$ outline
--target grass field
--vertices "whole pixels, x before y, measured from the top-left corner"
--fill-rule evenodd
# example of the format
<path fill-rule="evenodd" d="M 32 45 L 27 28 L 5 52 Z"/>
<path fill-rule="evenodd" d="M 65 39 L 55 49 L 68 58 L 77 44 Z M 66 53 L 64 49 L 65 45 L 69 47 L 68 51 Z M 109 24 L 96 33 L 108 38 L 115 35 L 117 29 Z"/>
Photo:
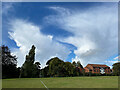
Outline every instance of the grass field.
<path fill-rule="evenodd" d="M 2 82 L 2 87 L 5 88 L 44 88 L 46 87 L 42 84 L 44 83 L 47 87 L 48 88 L 118 88 L 118 77 L 116 76 L 101 76 L 97 77 L 61 77 L 57 78 L 59 77 L 55 78 L 22 78 L 18 79 L 20 78 L 14 79 L 3 79 Z"/>

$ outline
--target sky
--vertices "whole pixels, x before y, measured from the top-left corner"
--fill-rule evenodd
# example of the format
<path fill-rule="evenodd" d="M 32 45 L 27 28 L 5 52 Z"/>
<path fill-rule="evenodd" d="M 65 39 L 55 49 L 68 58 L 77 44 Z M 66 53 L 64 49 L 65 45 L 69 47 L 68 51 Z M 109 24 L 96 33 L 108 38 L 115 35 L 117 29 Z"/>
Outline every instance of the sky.
<path fill-rule="evenodd" d="M 35 59 L 41 63 L 41 67 L 44 67 L 46 63 L 50 58 L 57 57 L 65 61 L 73 62 L 74 61 L 80 61 L 81 63 L 84 67 L 88 64 L 105 64 L 111 67 L 112 67 L 112 64 L 118 61 L 118 10 L 118 6 L 117 2 L 110 2 L 112 3 L 104 2 L 50 2 L 11 2 L 5 2 L 3 3 L 2 4 L 2 44 L 8 46 L 13 54 L 15 54 L 18 58 L 18 66 L 22 66 L 25 60 L 25 57 L 28 53 L 32 45 L 35 45 L 36 49 L 35 53 L 36 51 Z"/>

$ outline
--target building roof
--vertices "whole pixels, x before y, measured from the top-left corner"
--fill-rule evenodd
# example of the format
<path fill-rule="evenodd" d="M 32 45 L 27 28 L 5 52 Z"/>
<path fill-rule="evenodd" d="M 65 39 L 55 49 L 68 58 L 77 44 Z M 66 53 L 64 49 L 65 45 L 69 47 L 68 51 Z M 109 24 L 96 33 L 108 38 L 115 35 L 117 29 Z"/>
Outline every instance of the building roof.
<path fill-rule="evenodd" d="M 108 67 L 110 66 L 99 64 L 89 64 L 86 66 L 90 65 L 94 67 Z"/>

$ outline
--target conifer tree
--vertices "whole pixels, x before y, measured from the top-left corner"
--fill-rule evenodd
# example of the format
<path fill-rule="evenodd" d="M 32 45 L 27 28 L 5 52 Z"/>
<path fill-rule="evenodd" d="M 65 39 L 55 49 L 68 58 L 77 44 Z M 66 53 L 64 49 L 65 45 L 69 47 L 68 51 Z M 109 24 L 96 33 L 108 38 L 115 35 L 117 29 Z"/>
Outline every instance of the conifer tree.
<path fill-rule="evenodd" d="M 26 55 L 26 59 L 21 69 L 21 72 L 20 77 L 26 78 L 24 77 L 28 78 L 39 77 L 39 75 L 38 71 L 40 67 L 39 68 L 40 62 L 38 66 L 38 62 L 37 64 L 35 63 L 34 65 L 35 59 L 35 46 L 33 45 L 31 49 L 32 50 L 30 50 L 28 55 Z"/>

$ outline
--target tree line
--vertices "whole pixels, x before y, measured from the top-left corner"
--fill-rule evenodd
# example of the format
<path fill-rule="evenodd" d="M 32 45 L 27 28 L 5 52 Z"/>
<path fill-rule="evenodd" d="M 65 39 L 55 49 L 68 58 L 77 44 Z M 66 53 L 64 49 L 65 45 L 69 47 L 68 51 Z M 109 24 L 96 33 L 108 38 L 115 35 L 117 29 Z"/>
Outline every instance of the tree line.
<path fill-rule="evenodd" d="M 71 63 L 69 62 L 65 62 L 57 57 L 56 57 L 54 58 L 53 58 L 47 61 L 46 65 L 48 65 L 42 69 L 41 70 L 41 76 L 44 77 L 63 77 L 78 76 L 82 76 L 82 72 L 84 71 L 80 71 L 79 67 L 80 68 L 84 69 L 83 68 L 83 67 L 78 60 L 77 64 L 76 62 Z"/>
<path fill-rule="evenodd" d="M 0 65 L 2 65 L 2 78 L 31 78 L 48 77 L 67 77 L 80 76 L 91 75 L 87 73 L 85 73 L 85 72 L 83 68 L 83 67 L 79 61 L 77 62 L 75 62 L 75 61 L 71 63 L 72 62 L 65 62 L 57 57 L 52 58 L 49 60 L 47 62 L 45 67 L 41 69 L 40 64 L 41 66 L 40 62 L 35 62 L 35 50 L 36 48 L 33 44 L 28 54 L 27 56 L 26 54 L 25 61 L 21 67 L 17 67 L 17 59 L 16 55 L 12 55 L 10 50 L 6 45 L 5 47 L 4 45 L 0 47 L 0 57 L 2 57 L 2 59 Z M 114 64 L 113 65 L 113 71 L 114 69 L 113 75 L 120 75 L 120 63 L 116 63 Z"/>

